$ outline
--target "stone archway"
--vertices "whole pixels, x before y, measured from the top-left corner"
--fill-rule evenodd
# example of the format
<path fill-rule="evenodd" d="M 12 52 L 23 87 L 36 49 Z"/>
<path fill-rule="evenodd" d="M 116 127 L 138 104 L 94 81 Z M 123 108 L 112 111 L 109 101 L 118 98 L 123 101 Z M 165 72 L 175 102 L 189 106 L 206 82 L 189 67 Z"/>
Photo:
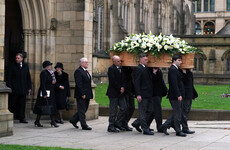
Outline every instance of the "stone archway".
<path fill-rule="evenodd" d="M 53 18 L 51 15 L 52 13 L 50 9 L 52 4 L 52 3 L 47 0 L 18 0 L 20 5 L 22 15 L 22 19 L 24 39 L 24 50 L 27 54 L 27 57 L 25 61 L 29 64 L 30 72 L 32 80 L 32 95 L 27 102 L 26 111 L 26 115 L 30 118 L 31 113 L 30 113 L 33 106 L 34 100 L 37 96 L 37 91 L 39 87 L 40 73 L 42 69 L 42 65 L 41 65 L 44 60 L 50 60 L 51 62 L 55 62 L 55 36 L 54 29 L 50 30 L 50 22 L 51 18 Z"/>
<path fill-rule="evenodd" d="M 24 41 L 24 49 L 26 53 L 27 51 L 27 61 L 29 65 L 31 71 L 32 79 L 34 82 L 33 89 L 37 89 L 37 84 L 35 84 L 39 79 L 39 74 L 41 70 L 42 69 L 40 64 L 46 59 L 53 60 L 50 56 L 52 53 L 49 49 L 51 48 L 50 43 L 50 37 L 52 37 L 52 31 L 48 30 L 50 25 L 49 18 L 50 17 L 49 4 L 47 0 L 19 0 L 20 8 L 21 6 L 22 20 L 23 25 Z"/>
<path fill-rule="evenodd" d="M 53 54 L 55 54 L 55 39 L 53 30 L 49 30 L 50 24 L 51 13 L 49 7 L 53 3 L 50 3 L 46 0 L 8 0 L 5 6 L 6 8 L 13 6 L 18 9 L 6 9 L 6 21 L 5 28 L 8 29 L 8 21 L 13 26 L 21 26 L 20 34 L 22 34 L 23 39 L 19 42 L 13 39 L 15 41 L 22 45 L 20 51 L 18 49 L 13 55 L 22 51 L 26 52 L 27 56 L 25 60 L 29 65 L 33 86 L 32 95 L 27 102 L 26 111 L 26 115 L 30 115 L 30 111 L 32 106 L 33 101 L 36 97 L 37 90 L 39 85 L 39 74 L 42 69 L 41 65 L 43 61 L 47 59 L 54 62 L 55 58 Z M 5 61 L 6 66 L 4 70 L 6 75 L 7 64 L 9 63 L 8 55 L 12 53 L 7 46 L 9 42 L 9 36 L 8 30 L 6 30 L 5 39 Z M 7 16 L 7 14 L 13 14 L 17 17 L 12 18 Z M 15 22 L 13 18 L 19 18 Z M 13 25 L 17 23 L 21 25 Z M 14 62 L 14 56 L 13 59 Z"/>

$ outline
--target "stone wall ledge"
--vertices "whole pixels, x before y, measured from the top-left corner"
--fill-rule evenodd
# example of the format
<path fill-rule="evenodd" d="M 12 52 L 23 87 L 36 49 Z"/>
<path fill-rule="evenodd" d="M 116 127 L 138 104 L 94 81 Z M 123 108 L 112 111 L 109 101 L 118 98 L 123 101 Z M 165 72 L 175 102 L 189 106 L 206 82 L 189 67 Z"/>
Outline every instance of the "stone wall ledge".
<path fill-rule="evenodd" d="M 218 120 L 230 120 L 230 111 L 226 110 L 212 110 L 196 109 L 192 109 L 189 115 L 189 120 L 205 120 L 209 121 Z M 99 116 L 109 116 L 109 108 L 105 106 L 100 106 L 99 109 Z M 163 119 L 167 119 L 172 113 L 172 109 L 167 108 L 163 108 L 162 111 L 162 115 Z M 138 114 L 138 109 L 136 108 L 134 113 L 133 116 L 135 118 L 137 118 Z"/>
<path fill-rule="evenodd" d="M 7 93 L 11 92 L 11 89 L 10 88 L 6 86 L 5 82 L 0 81 L 0 93 Z"/>

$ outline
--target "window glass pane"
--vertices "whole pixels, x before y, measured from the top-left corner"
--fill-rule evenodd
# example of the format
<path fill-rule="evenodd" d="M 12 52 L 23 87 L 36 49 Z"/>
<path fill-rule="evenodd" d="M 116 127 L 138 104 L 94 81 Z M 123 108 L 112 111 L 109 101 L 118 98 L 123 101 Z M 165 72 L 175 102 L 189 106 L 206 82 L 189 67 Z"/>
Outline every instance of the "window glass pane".
<path fill-rule="evenodd" d="M 194 66 L 193 70 L 197 70 L 197 58 L 194 58 Z"/>
<path fill-rule="evenodd" d="M 227 61 L 227 71 L 230 71 L 230 58 L 228 58 Z"/>
<path fill-rule="evenodd" d="M 197 0 L 197 12 L 200 12 L 201 10 L 201 0 Z"/>
<path fill-rule="evenodd" d="M 193 8 L 193 12 L 197 11 L 196 10 L 195 5 L 195 1 L 192 1 Z"/>
<path fill-rule="evenodd" d="M 204 0 L 204 11 L 208 11 L 208 0 Z"/>
<path fill-rule="evenodd" d="M 100 46 L 99 48 L 100 48 L 101 51 L 102 49 L 102 40 L 103 36 L 102 38 L 103 26 L 103 9 L 101 6 L 100 11 L 100 29 L 99 34 L 100 32 L 100 38 L 99 36 L 100 40 L 100 44 L 99 42 Z"/>
<path fill-rule="evenodd" d="M 201 35 L 201 27 L 199 23 L 196 23 L 195 26 L 196 35 Z"/>
<path fill-rule="evenodd" d="M 227 11 L 230 11 L 230 0 L 227 0 Z"/>
<path fill-rule="evenodd" d="M 203 71 L 203 59 L 201 58 L 199 58 L 199 69 L 197 70 L 202 71 Z"/>
<path fill-rule="evenodd" d="M 215 7 L 215 0 L 210 0 L 210 11 L 214 11 Z"/>

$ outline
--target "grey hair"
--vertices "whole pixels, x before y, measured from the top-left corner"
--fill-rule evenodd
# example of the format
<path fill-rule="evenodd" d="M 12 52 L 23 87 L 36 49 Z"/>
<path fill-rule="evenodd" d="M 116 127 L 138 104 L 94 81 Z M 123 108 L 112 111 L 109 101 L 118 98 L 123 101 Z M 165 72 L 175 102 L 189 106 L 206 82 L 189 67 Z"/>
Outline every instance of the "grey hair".
<path fill-rule="evenodd" d="M 80 64 L 84 62 L 88 61 L 88 59 L 84 57 L 82 58 L 81 58 L 79 62 Z"/>

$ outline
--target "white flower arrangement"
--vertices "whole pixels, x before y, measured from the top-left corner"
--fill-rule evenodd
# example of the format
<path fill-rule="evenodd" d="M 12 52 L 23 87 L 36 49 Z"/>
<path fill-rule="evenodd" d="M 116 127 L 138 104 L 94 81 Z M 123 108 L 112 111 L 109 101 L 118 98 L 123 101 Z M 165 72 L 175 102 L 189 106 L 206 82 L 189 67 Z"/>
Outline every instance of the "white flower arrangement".
<path fill-rule="evenodd" d="M 174 54 L 184 54 L 196 52 L 197 50 L 195 47 L 189 46 L 187 42 L 179 38 L 175 37 L 171 35 L 161 35 L 163 34 L 157 35 L 153 35 L 152 35 L 151 31 L 150 34 L 131 34 L 130 36 L 119 42 L 114 44 L 114 45 L 110 50 L 110 51 L 114 51 L 115 53 L 119 53 L 125 51 L 131 53 L 137 54 L 144 53 L 150 53 L 155 56 L 160 55 L 166 53 L 173 55 Z"/>

